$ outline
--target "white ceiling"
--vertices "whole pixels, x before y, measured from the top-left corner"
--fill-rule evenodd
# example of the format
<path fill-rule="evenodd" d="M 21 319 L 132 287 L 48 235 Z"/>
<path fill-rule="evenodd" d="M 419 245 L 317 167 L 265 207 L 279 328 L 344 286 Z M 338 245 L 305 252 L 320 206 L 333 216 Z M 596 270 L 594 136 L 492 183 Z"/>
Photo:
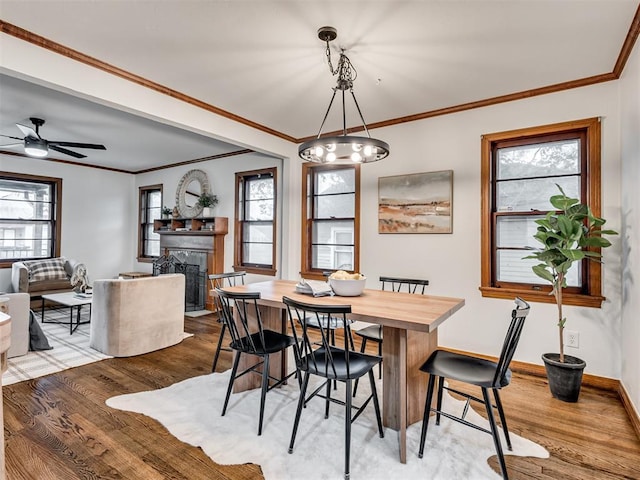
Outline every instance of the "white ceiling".
<path fill-rule="evenodd" d="M 638 7 L 638 0 L 414 0 L 343 1 L 191 0 L 121 1 L 1 0 L 0 19 L 105 62 L 297 139 L 316 134 L 335 84 L 325 60 L 324 46 L 315 33 L 324 24 L 338 29 L 333 60 L 337 64 L 336 50 L 344 47 L 359 75 L 353 87 L 365 119 L 369 124 L 612 72 Z M 29 116 L 41 116 L 48 121 L 41 131 L 44 138 L 106 144 L 107 152 L 84 150 L 87 162 L 135 171 L 239 149 L 229 145 L 110 109 L 6 77 L 0 77 L 0 130 L 2 134 L 20 136 L 15 123 L 28 122 Z M 159 148 L 157 152 L 141 152 L 138 145 L 149 137 Z M 329 118 L 325 131 L 340 129 L 340 118 Z M 349 126 L 359 125 L 355 116 L 348 115 Z"/>

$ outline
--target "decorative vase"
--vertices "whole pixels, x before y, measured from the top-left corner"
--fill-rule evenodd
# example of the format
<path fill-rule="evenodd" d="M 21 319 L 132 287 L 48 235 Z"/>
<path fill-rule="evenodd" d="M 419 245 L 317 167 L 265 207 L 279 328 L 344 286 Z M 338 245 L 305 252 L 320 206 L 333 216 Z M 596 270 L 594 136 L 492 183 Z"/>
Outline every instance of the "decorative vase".
<path fill-rule="evenodd" d="M 214 216 L 214 212 L 212 207 L 203 207 L 203 211 L 202 216 L 207 218 L 212 217 Z"/>
<path fill-rule="evenodd" d="M 579 396 L 584 368 L 586 367 L 586 362 L 579 358 L 568 355 L 564 355 L 564 362 L 560 362 L 560 355 L 556 353 L 548 353 L 541 355 L 544 362 L 550 389 L 553 397 L 566 402 L 577 402 Z"/>

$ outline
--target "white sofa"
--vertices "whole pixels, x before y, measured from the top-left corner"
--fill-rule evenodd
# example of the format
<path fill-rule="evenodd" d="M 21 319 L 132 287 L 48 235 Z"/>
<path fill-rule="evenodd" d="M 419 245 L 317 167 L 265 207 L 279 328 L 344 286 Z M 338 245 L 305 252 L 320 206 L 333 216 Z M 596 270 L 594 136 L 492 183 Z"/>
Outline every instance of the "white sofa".
<path fill-rule="evenodd" d="M 11 342 L 10 347 L 7 353 L 7 357 L 10 358 L 25 355 L 29 350 L 29 346 L 30 336 L 29 332 L 30 310 L 30 297 L 28 293 L 1 293 L 0 297 L 5 297 L 9 298 L 9 302 L 8 306 L 11 319 Z"/>
<path fill-rule="evenodd" d="M 90 346 L 103 353 L 117 357 L 135 356 L 171 346 L 182 341 L 184 332 L 185 278 L 183 274 L 168 274 L 151 277 L 128 279 L 117 279 L 97 280 L 93 281 L 93 299 L 90 328 Z"/>

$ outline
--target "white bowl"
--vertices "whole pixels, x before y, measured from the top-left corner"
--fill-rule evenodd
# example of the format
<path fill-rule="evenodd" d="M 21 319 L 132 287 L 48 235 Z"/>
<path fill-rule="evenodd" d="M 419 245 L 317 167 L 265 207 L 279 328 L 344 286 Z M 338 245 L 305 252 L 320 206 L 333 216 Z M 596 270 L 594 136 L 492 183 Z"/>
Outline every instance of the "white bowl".
<path fill-rule="evenodd" d="M 353 279 L 344 279 L 346 280 L 339 279 L 329 278 L 329 283 L 333 290 L 336 295 L 348 297 L 349 296 L 359 296 L 365 288 L 366 277 L 357 280 Z"/>

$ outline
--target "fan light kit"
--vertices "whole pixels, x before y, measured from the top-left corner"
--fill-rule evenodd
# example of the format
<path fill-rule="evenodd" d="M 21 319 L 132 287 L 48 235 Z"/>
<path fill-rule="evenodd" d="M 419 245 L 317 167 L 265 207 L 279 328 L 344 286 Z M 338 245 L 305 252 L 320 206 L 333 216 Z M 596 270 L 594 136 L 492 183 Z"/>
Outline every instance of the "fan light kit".
<path fill-rule="evenodd" d="M 58 141 L 49 141 L 41 137 L 39 133 L 39 129 L 46 121 L 39 118 L 31 117 L 30 119 L 35 128 L 19 124 L 15 124 L 25 136 L 22 138 L 6 135 L 0 135 L 1 136 L 17 140 L 21 140 L 21 143 L 16 143 L 8 145 L 0 145 L 0 147 L 9 147 L 24 146 L 24 152 L 29 156 L 42 158 L 47 156 L 50 149 L 76 158 L 85 158 L 85 155 L 63 148 L 63 146 L 67 146 L 77 148 L 86 148 L 91 149 L 106 150 L 105 145 L 74 142 Z"/>
<path fill-rule="evenodd" d="M 343 50 L 342 51 L 335 71 L 331 62 L 330 41 L 337 39 L 337 29 L 325 25 L 318 30 L 318 38 L 326 43 L 326 54 L 332 75 L 337 75 L 337 85 L 333 89 L 333 94 L 316 138 L 300 145 L 298 151 L 300 158 L 306 161 L 318 163 L 368 163 L 378 161 L 387 157 L 390 153 L 389 146 L 386 142 L 371 137 L 368 130 L 353 90 L 353 83 L 358 74 Z M 342 92 L 342 107 L 343 135 L 320 137 L 338 90 Z M 367 137 L 347 135 L 345 100 L 345 93 L 348 89 L 350 92 Z"/>

